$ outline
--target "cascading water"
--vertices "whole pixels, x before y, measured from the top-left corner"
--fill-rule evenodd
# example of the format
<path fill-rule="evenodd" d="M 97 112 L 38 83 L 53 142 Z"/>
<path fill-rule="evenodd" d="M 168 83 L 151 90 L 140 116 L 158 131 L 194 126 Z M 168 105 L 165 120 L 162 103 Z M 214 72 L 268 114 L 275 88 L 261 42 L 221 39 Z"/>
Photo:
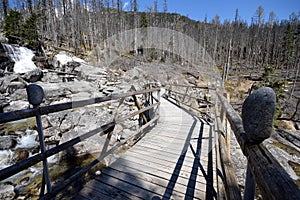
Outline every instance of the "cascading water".
<path fill-rule="evenodd" d="M 15 62 L 13 71 L 15 72 L 13 73 L 25 73 L 36 69 L 37 68 L 32 59 L 34 55 L 33 51 L 25 47 L 18 47 L 6 44 L 2 44 L 7 56 L 8 56 Z"/>

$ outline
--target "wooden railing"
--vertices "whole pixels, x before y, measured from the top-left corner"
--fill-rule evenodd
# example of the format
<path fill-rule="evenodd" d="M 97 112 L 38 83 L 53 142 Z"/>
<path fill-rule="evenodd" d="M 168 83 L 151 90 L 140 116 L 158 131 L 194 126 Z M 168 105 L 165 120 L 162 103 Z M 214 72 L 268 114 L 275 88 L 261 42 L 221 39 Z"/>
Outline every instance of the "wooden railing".
<path fill-rule="evenodd" d="M 150 126 L 159 119 L 160 92 L 160 88 L 151 88 L 149 84 L 147 89 L 138 91 L 134 91 L 122 94 L 113 94 L 109 96 L 102 97 L 85 100 L 77 101 L 46 106 L 39 106 L 43 100 L 44 94 L 43 90 L 40 86 L 32 84 L 27 86 L 27 91 L 29 103 L 33 104 L 33 108 L 4 113 L 0 113 L 0 124 L 1 124 L 31 117 L 36 117 L 37 129 L 39 134 L 40 148 L 40 153 L 37 154 L 22 161 L 0 170 L 0 181 L 4 180 L 40 162 L 43 162 L 43 177 L 40 195 L 40 199 L 51 199 L 73 182 L 106 157 L 114 152 L 123 145 L 130 140 L 139 138 L 143 132 L 144 129 Z M 135 104 L 138 108 L 138 111 L 133 112 L 125 116 L 118 116 L 112 121 L 97 128 L 50 149 L 45 148 L 44 138 L 42 126 L 41 115 L 72 109 L 94 104 L 99 103 L 117 100 L 123 101 L 127 97 L 133 97 Z M 95 159 L 62 182 L 52 185 L 48 167 L 47 158 L 56 154 L 96 134 L 105 135 L 106 135 L 106 141 L 101 150 L 99 157 Z M 112 136 L 113 130 L 115 125 L 133 117 L 139 114 L 143 121 L 142 125 L 135 133 L 108 149 L 108 145 Z M 144 95 L 148 103 L 148 107 L 142 107 L 136 95 Z M 147 113 L 150 109 L 154 109 L 154 115 L 149 117 Z M 47 192 L 45 195 L 45 185 L 47 188 Z M 153 93 L 157 94 L 156 98 Z"/>
<path fill-rule="evenodd" d="M 244 154 L 248 161 L 247 174 L 244 195 L 244 199 L 254 199 L 256 187 L 256 183 L 263 198 L 264 199 L 276 199 L 280 200 L 287 199 L 300 199 L 300 191 L 298 187 L 288 174 L 268 150 L 263 146 L 265 145 L 251 142 L 248 137 L 252 133 L 246 133 L 243 126 L 243 122 L 240 116 L 232 107 L 224 96 L 219 92 L 217 92 L 216 100 L 217 120 L 216 120 L 219 133 L 219 137 L 220 155 L 223 168 L 223 174 L 227 199 L 241 199 L 241 197 L 235 175 L 230 161 L 228 141 L 230 141 L 230 130 L 232 130 Z M 230 123 L 230 127 L 223 124 L 228 124 L 227 121 Z"/>
<path fill-rule="evenodd" d="M 255 199 L 256 183 L 263 198 L 264 199 L 300 199 L 300 190 L 284 169 L 265 147 L 261 144 L 255 144 L 249 141 L 243 127 L 243 122 L 240 116 L 232 107 L 229 103 L 227 96 L 222 94 L 214 88 L 180 85 L 169 85 L 166 89 L 166 96 L 175 100 L 177 104 L 183 106 L 194 113 L 199 115 L 215 126 L 216 135 L 218 139 L 216 140 L 218 181 L 218 198 L 233 199 L 235 200 L 242 199 L 241 193 L 233 166 L 230 157 L 230 140 L 231 142 L 230 132 L 233 132 L 242 150 L 248 161 L 248 165 L 245 189 L 244 194 L 244 199 L 251 200 Z M 190 99 L 196 100 L 199 105 L 192 105 Z M 214 113 L 211 112 L 214 107 Z"/>
<path fill-rule="evenodd" d="M 168 85 L 166 88 L 166 95 L 170 98 L 176 101 L 177 105 L 178 105 L 190 110 L 195 113 L 195 114 L 200 116 L 208 122 L 213 122 L 213 118 L 211 116 L 211 107 L 215 105 L 211 101 L 212 91 L 216 90 L 214 88 L 204 87 L 195 86 L 179 85 Z"/>

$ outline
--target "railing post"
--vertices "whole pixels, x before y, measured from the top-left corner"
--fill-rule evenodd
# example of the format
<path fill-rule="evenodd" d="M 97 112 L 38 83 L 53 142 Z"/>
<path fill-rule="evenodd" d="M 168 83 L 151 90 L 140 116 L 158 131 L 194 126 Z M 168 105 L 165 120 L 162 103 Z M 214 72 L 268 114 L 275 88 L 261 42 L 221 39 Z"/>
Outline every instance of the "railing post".
<path fill-rule="evenodd" d="M 256 182 L 254 177 L 251 171 L 251 168 L 248 162 L 247 167 L 247 171 L 245 187 L 244 198 L 244 200 L 253 200 L 255 196 L 256 186 Z"/>
<path fill-rule="evenodd" d="M 226 128 L 226 140 L 227 152 L 229 159 L 230 157 L 230 149 L 231 133 L 231 129 L 230 124 L 227 118 L 225 118 Z M 226 99 L 227 97 L 227 102 L 230 103 L 230 96 L 227 92 L 225 95 Z"/>
<path fill-rule="evenodd" d="M 33 105 L 36 109 L 42 102 L 44 97 L 44 93 L 43 89 L 39 85 L 31 84 L 26 86 L 26 90 L 28 98 L 29 103 Z M 50 178 L 48 164 L 47 159 L 46 157 L 43 161 L 43 171 L 42 184 L 40 193 L 40 197 L 44 195 L 45 184 L 45 182 L 47 186 L 47 190 L 48 194 L 52 190 Z M 37 114 L 36 118 L 37 128 L 39 138 L 40 146 L 41 153 L 44 154 L 45 150 L 45 145 L 43 132 L 41 116 Z"/>
<path fill-rule="evenodd" d="M 157 97 L 159 103 L 160 101 L 160 88 L 157 92 Z M 157 108 L 157 112 L 156 115 L 159 115 L 160 111 L 160 103 Z M 170 89 L 170 91 L 171 91 L 171 90 Z"/>
<path fill-rule="evenodd" d="M 248 138 L 248 142 L 254 144 L 260 144 L 264 140 L 270 137 L 273 130 L 273 123 L 275 111 L 276 95 L 274 91 L 270 88 L 266 87 L 263 87 L 253 92 L 250 96 L 249 95 L 243 104 L 242 111 L 242 118 L 243 126 Z M 251 170 L 251 167 L 248 161 L 246 183 L 245 185 L 244 200 L 253 200 L 255 196 L 256 182 Z"/>
<path fill-rule="evenodd" d="M 189 87 L 186 87 L 186 90 L 184 95 L 183 96 L 182 102 L 184 103 L 186 95 L 188 94 Z"/>

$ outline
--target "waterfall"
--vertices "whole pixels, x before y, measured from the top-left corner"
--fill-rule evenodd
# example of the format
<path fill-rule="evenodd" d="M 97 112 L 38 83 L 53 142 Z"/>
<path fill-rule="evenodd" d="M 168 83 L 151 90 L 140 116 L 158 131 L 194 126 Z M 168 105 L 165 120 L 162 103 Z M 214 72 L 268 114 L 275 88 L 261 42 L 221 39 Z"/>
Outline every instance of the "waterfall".
<path fill-rule="evenodd" d="M 7 56 L 15 62 L 14 67 L 14 73 L 25 73 L 36 69 L 37 68 L 32 59 L 34 55 L 33 51 L 25 47 L 18 47 L 7 44 L 3 44 L 2 42 L 2 45 L 5 51 Z"/>

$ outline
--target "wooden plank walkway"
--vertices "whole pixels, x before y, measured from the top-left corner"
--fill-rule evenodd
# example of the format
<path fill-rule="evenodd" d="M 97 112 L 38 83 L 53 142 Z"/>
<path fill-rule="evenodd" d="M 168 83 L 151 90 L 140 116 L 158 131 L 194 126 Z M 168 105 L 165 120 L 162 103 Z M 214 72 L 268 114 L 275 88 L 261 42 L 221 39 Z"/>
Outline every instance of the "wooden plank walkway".
<path fill-rule="evenodd" d="M 163 99 L 161 101 L 160 113 L 161 117 L 157 125 L 141 140 L 98 176 L 86 184 L 76 197 L 76 199 L 150 199 L 156 200 L 161 199 L 216 199 L 216 179 L 215 148 L 215 144 L 213 128 L 200 120 L 181 109 L 167 100 Z"/>

